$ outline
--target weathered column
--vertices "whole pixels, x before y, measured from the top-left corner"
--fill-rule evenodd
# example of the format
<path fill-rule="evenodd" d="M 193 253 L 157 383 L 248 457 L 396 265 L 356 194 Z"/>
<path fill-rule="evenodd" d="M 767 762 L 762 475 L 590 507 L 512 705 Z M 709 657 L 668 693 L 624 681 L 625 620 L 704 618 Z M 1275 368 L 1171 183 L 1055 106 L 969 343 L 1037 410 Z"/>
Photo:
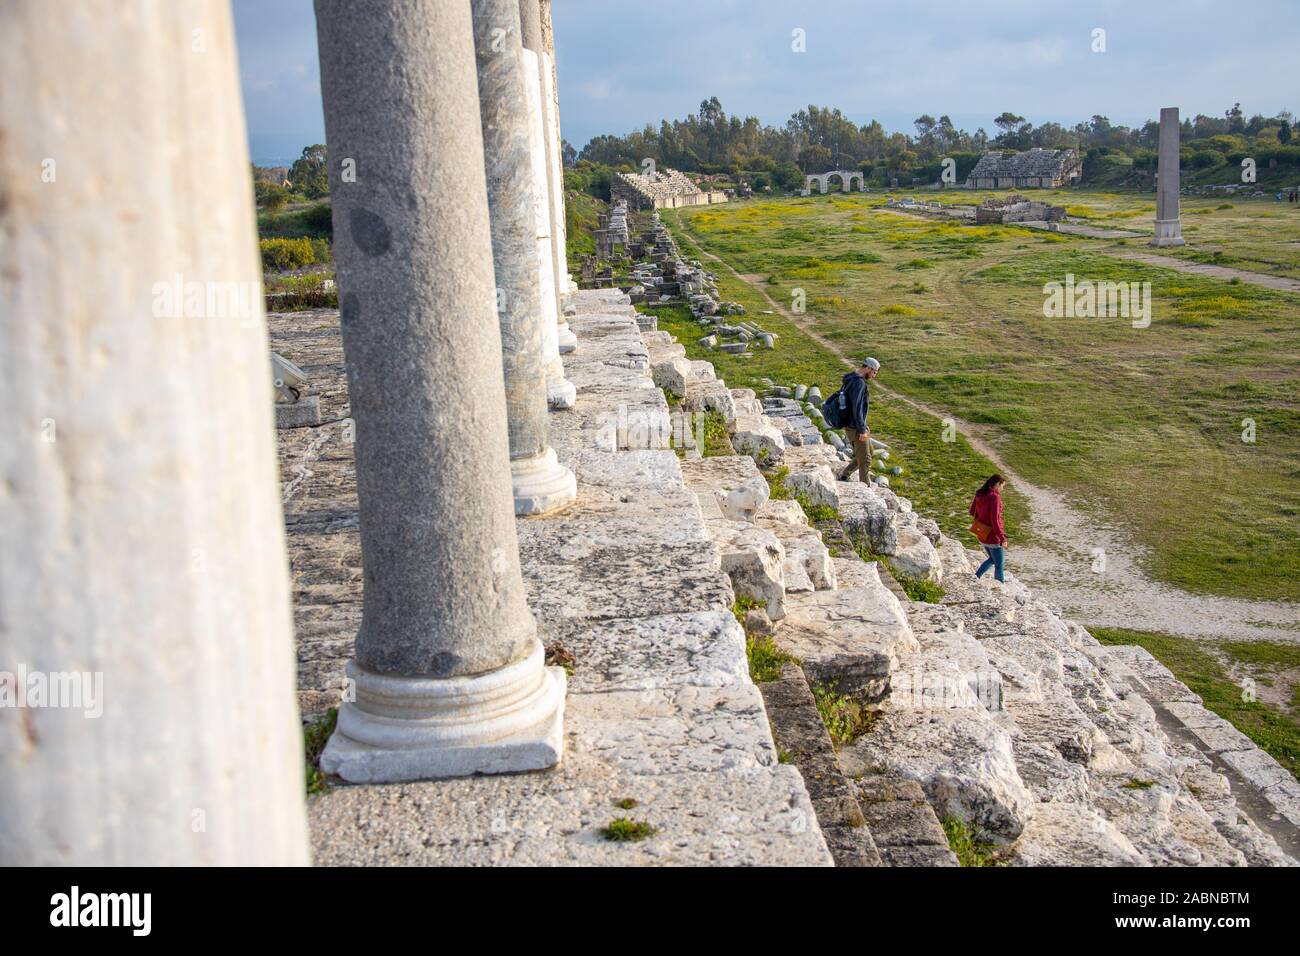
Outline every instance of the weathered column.
<path fill-rule="evenodd" d="M 534 212 L 537 253 L 536 260 L 541 309 L 543 317 L 543 361 L 546 374 L 548 403 L 552 409 L 571 409 L 576 399 L 576 389 L 566 378 L 560 354 L 559 337 L 559 300 L 555 284 L 554 250 L 551 237 L 551 219 L 548 186 L 547 160 L 542 122 L 540 76 L 535 53 L 524 44 L 521 51 L 530 134 L 530 152 L 536 189 Z M 521 23 L 521 42 L 525 32 Z"/>
<path fill-rule="evenodd" d="M 553 122 L 552 135 L 555 161 L 554 166 L 559 187 L 558 247 L 564 252 L 559 290 L 562 297 L 569 295 L 578 289 L 567 271 L 567 222 L 565 211 L 563 177 L 564 162 L 563 157 L 563 143 L 559 107 L 558 88 L 551 0 L 540 0 L 539 10 L 544 63 L 549 66 L 551 113 Z M 563 322 L 564 312 L 562 307 L 561 318 Z"/>
<path fill-rule="evenodd" d="M 544 53 L 539 0 L 520 0 L 522 45 L 536 57 L 537 65 L 540 134 L 543 152 L 546 207 L 552 248 L 553 282 L 557 299 L 558 345 L 560 353 L 572 352 L 578 344 L 564 314 L 564 304 L 568 289 L 567 256 L 564 239 L 565 217 L 562 172 L 558 151 L 558 123 L 555 111 L 555 97 L 552 84 L 553 74 L 549 57 Z"/>
<path fill-rule="evenodd" d="M 76 4 L 12 0 L 0 15 L 0 370 L 0 402 L 7 426 L 0 455 L 0 865 L 282 865 L 308 862 L 292 625 L 272 411 L 272 391 L 244 121 L 228 4 L 221 0 L 185 0 L 142 6 L 91 0 Z"/>
<path fill-rule="evenodd" d="M 479 95 L 496 286 L 496 302 L 501 338 L 515 515 L 540 514 L 573 501 L 577 494 L 573 472 L 559 464 L 554 451 L 548 445 L 546 378 L 542 354 L 543 321 L 536 265 L 536 203 L 539 199 L 530 150 L 532 138 L 521 52 L 518 0 L 472 0 Z"/>
<path fill-rule="evenodd" d="M 494 274 L 469 0 L 412 3 L 408 0 L 315 0 L 343 333 L 356 445 L 364 583 L 363 618 L 349 670 L 356 697 L 341 707 L 336 732 L 322 755 L 322 768 L 353 781 L 392 781 L 535 769 L 556 764 L 562 753 L 563 669 L 543 667 L 543 652 L 523 591 L 512 502 L 501 343 L 494 305 Z"/>
<path fill-rule="evenodd" d="M 1179 147 L 1180 133 L 1179 111 L 1177 107 L 1161 108 L 1160 112 L 1157 184 L 1157 210 L 1155 224 L 1155 235 L 1150 245 L 1160 247 L 1184 246 L 1185 241 L 1181 233 L 1180 212 L 1180 151 Z"/>

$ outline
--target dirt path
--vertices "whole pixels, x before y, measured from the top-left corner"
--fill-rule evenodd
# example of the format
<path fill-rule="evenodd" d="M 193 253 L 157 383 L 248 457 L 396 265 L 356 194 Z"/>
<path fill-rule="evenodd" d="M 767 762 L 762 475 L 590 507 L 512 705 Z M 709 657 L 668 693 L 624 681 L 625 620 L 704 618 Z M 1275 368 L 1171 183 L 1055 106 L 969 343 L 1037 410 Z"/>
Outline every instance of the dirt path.
<path fill-rule="evenodd" d="M 1032 543 L 1008 547 L 1007 558 L 1010 569 L 1040 596 L 1088 625 L 1158 631 L 1191 638 L 1248 640 L 1265 638 L 1300 644 L 1300 608 L 1293 604 L 1193 594 L 1148 578 L 1143 569 L 1147 553 L 1126 530 L 1082 511 L 1059 493 L 1030 483 L 1009 466 L 976 426 L 960 420 L 946 411 L 887 388 L 877 381 L 874 386 L 889 396 L 942 420 L 950 418 L 975 450 L 989 459 L 1029 504 Z M 849 366 L 853 363 L 838 347 L 818 333 L 806 315 L 794 315 L 767 295 L 762 276 L 738 274 L 726 261 L 704 249 L 693 233 L 691 237 L 703 257 L 716 263 L 753 288 L 772 308 Z M 1093 570 L 1104 555 L 1103 571 Z"/>
<path fill-rule="evenodd" d="M 1226 280 L 1235 278 L 1247 283 L 1282 291 L 1300 292 L 1300 280 L 1209 264 L 1204 264 L 1152 253 L 1130 250 L 1116 250 L 1102 249 L 1104 253 L 1114 257 L 1132 260 L 1159 267 Z"/>

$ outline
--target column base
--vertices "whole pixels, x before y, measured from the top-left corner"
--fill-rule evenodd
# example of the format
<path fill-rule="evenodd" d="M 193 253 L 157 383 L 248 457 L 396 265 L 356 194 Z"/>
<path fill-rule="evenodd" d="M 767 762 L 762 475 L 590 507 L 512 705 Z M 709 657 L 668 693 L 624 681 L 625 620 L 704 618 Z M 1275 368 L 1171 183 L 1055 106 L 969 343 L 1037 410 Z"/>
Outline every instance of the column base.
<path fill-rule="evenodd" d="M 1180 219 L 1166 220 L 1156 219 L 1155 224 L 1155 236 L 1148 245 L 1156 247 L 1179 247 L 1185 245 L 1185 241 L 1181 233 L 1181 226 Z"/>
<path fill-rule="evenodd" d="M 558 462 L 555 451 L 549 447 L 540 455 L 531 459 L 511 460 L 511 474 L 515 516 L 543 514 L 573 502 L 576 497 L 576 479 L 572 471 Z"/>
<path fill-rule="evenodd" d="M 527 657 L 499 669 L 474 676 L 439 679 L 385 676 L 365 671 L 354 661 L 348 663 L 347 674 L 355 683 L 356 699 L 342 704 L 337 726 L 321 757 L 321 769 L 353 783 L 385 783 L 538 770 L 555 766 L 563 757 L 563 714 L 567 684 L 563 667 L 544 667 L 544 650 L 537 639 Z"/>
<path fill-rule="evenodd" d="M 576 387 L 561 374 L 553 376 L 548 376 L 546 385 L 548 406 L 552 409 L 568 409 L 573 407 L 576 401 Z"/>
<path fill-rule="evenodd" d="M 560 353 L 565 354 L 576 351 L 577 347 L 577 339 L 567 322 L 562 320 L 558 326 L 558 344 Z"/>

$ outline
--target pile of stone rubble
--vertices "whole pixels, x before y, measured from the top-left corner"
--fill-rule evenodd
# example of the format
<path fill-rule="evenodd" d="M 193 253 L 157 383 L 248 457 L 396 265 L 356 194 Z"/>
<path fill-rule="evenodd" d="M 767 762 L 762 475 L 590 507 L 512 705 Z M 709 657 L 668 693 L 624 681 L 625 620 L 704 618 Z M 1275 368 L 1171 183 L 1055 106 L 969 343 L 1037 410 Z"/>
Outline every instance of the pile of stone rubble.
<path fill-rule="evenodd" d="M 1060 222 L 1065 219 L 1066 207 L 1053 205 L 1035 200 L 1030 200 L 1020 194 L 1002 198 L 990 198 L 975 209 L 975 223 L 980 224 L 1004 224 L 1022 222 Z"/>
<path fill-rule="evenodd" d="M 632 277 L 636 284 L 628 291 L 632 303 L 666 304 L 678 300 L 685 302 L 696 320 L 706 332 L 699 343 L 712 350 L 716 349 L 732 354 L 746 354 L 753 347 L 775 348 L 779 337 L 776 333 L 764 329 L 754 320 L 737 320 L 730 317 L 745 316 L 746 310 L 740 303 L 722 300 L 718 293 L 715 275 L 704 269 L 698 260 L 684 260 L 679 253 L 676 242 L 655 212 L 639 243 L 634 241 L 629 248 L 634 256 L 640 251 L 648 251 L 649 261 L 639 263 L 632 268 Z"/>

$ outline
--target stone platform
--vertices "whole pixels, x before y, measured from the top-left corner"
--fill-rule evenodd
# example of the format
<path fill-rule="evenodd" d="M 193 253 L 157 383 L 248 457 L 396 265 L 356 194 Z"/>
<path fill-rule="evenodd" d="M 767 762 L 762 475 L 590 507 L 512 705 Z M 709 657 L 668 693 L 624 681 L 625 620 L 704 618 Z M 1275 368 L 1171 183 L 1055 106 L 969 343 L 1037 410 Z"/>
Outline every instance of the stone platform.
<path fill-rule="evenodd" d="M 1142 649 L 1105 647 L 1008 576 L 1007 585 L 973 579 L 973 555 L 887 488 L 834 480 L 838 456 L 829 445 L 805 444 L 747 389 L 731 389 L 613 290 L 579 292 L 570 322 L 581 346 L 563 360 L 579 394 L 574 409 L 550 415 L 553 446 L 578 479 L 579 499 L 561 512 L 517 521 L 524 579 L 551 660 L 570 669 L 565 759 L 543 773 L 370 787 L 335 785 L 309 802 L 313 849 L 318 864 L 649 864 L 954 865 L 939 821 L 958 820 L 1006 862 L 1022 865 L 1289 865 L 1300 850 L 1300 786 L 1277 762 L 1219 718 Z M 270 315 L 273 348 L 304 369 L 322 405 L 322 425 L 280 431 L 282 479 L 298 635 L 300 705 L 307 716 L 335 705 L 360 616 L 361 574 L 348 410 L 336 312 Z M 796 501 L 770 500 L 768 484 L 749 455 L 680 460 L 668 447 L 669 407 L 656 381 L 680 385 L 681 407 L 722 414 L 737 448 L 782 464 L 785 485 L 837 516 L 813 527 Z M 798 661 L 760 689 L 749 679 L 744 633 L 730 609 L 738 595 L 760 603 L 745 618 Z M 832 744 L 814 696 L 829 689 L 856 698 L 871 714 L 856 738 Z M 652 825 L 657 833 L 639 843 L 609 843 L 600 831 L 619 816 Z M 892 575 L 924 577 L 946 589 L 940 605 L 909 601 Z M 862 562 L 850 541 L 886 558 L 888 565 Z"/>
<path fill-rule="evenodd" d="M 553 448 L 578 478 L 578 500 L 559 512 L 517 521 L 525 586 L 550 657 L 571 670 L 565 720 L 567 752 L 559 768 L 537 773 L 382 786 L 333 785 L 309 801 L 312 848 L 317 865 L 677 864 L 828 865 L 832 861 L 799 770 L 778 761 L 761 694 L 748 676 L 744 633 L 732 614 L 733 592 L 694 495 L 686 490 L 678 460 L 666 439 L 667 404 L 652 382 L 636 316 L 620 292 L 579 292 L 577 315 L 569 317 L 580 347 L 564 357 L 567 375 L 579 391 L 574 409 L 551 414 Z M 356 496 L 337 312 L 270 315 L 273 347 L 304 369 L 321 400 L 323 424 L 281 432 L 281 466 L 298 635 L 300 705 L 307 716 L 335 706 L 360 617 L 361 579 Z M 640 842 L 609 842 L 600 832 L 618 817 L 646 823 L 657 831 Z"/>

